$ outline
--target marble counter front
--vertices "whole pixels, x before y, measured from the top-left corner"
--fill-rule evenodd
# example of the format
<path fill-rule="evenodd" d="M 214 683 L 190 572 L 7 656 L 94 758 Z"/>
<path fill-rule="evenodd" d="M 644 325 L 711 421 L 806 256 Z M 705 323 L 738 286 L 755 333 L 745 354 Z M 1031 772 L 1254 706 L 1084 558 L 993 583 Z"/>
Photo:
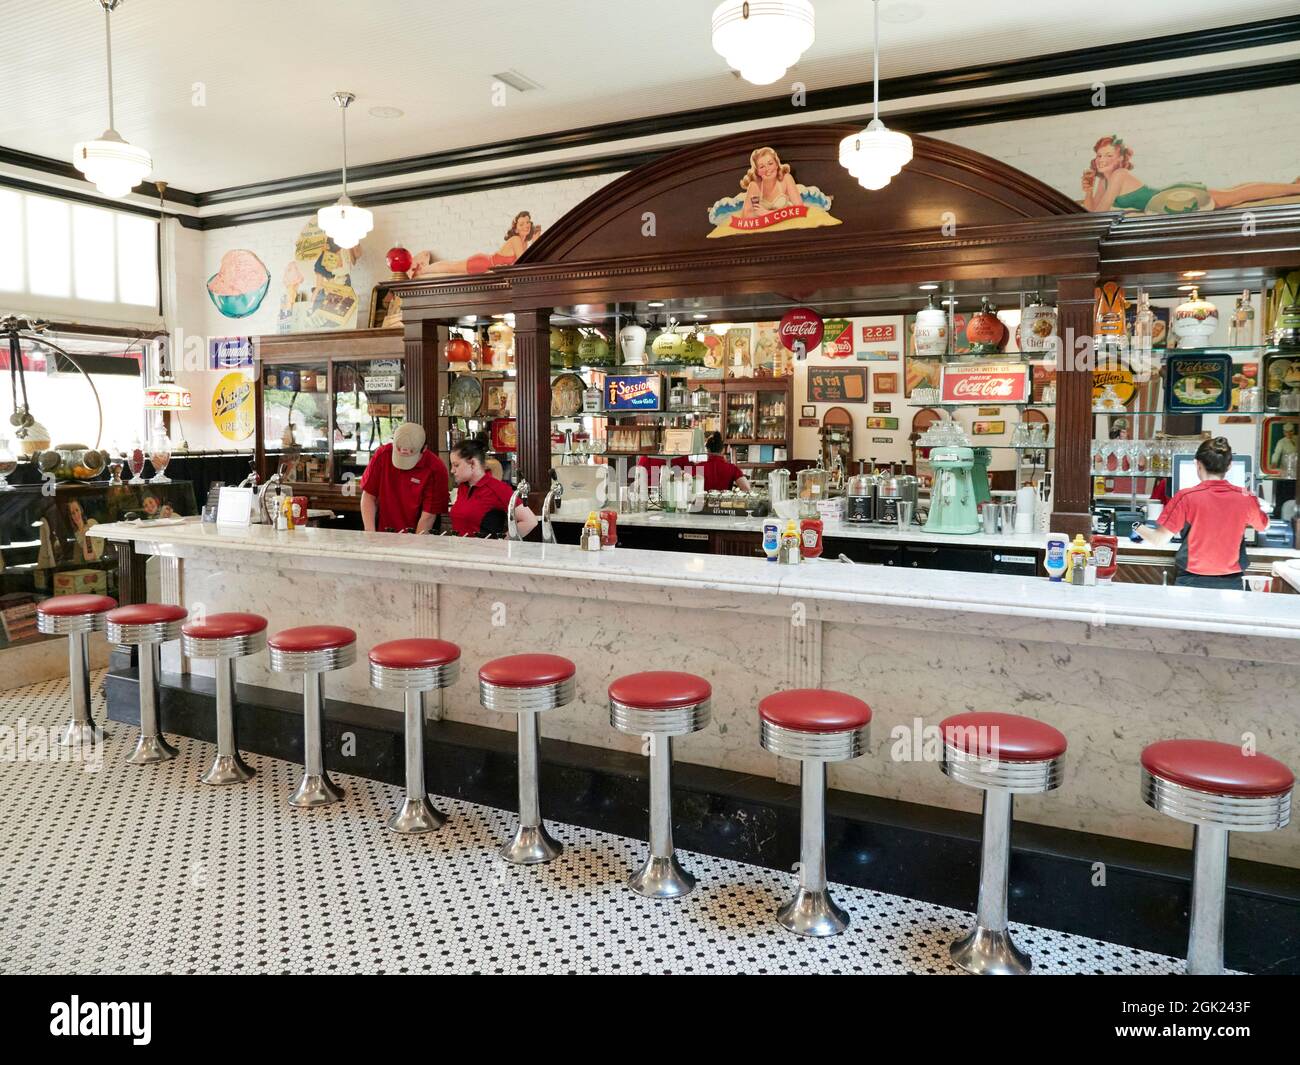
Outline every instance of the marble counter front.
<path fill-rule="evenodd" d="M 755 705 L 764 694 L 788 687 L 837 687 L 864 697 L 875 713 L 871 754 L 830 768 L 833 787 L 943 807 L 978 810 L 979 794 L 951 783 L 927 757 L 927 739 L 946 714 L 975 709 L 1023 713 L 1054 723 L 1071 741 L 1065 785 L 1049 795 L 1023 799 L 1016 812 L 1023 819 L 1066 828 L 1186 847 L 1191 831 L 1143 806 L 1138 791 L 1138 755 L 1147 743 L 1170 737 L 1203 737 L 1238 743 L 1253 735 L 1258 748 L 1300 768 L 1300 601 L 1288 596 L 1135 585 L 1076 588 L 1032 578 L 849 565 L 823 560 L 788 568 L 750 558 L 620 549 L 593 554 L 569 546 L 301 529 L 287 534 L 264 526 L 236 529 L 194 523 L 158 528 L 105 524 L 91 531 L 161 559 L 164 597 L 207 612 L 247 609 L 267 616 L 273 629 L 308 623 L 343 624 L 358 630 L 361 647 L 406 636 L 436 636 L 457 642 L 464 652 L 464 680 L 446 694 L 446 717 L 508 730 L 514 720 L 479 707 L 472 673 L 488 658 L 525 651 L 564 653 L 579 665 L 576 702 L 545 715 L 543 734 L 599 747 L 637 751 L 638 740 L 610 730 L 605 695 L 607 684 L 624 673 L 662 667 L 696 671 L 714 684 L 714 725 L 678 743 L 680 760 L 794 781 L 798 768 L 760 749 Z M 1293 829 L 1233 839 L 1233 854 L 1300 868 L 1300 834 Z M 369 688 L 363 652 L 357 664 L 327 677 L 328 695 L 397 711 L 390 697 Z M 287 689 L 294 678 L 269 673 L 263 655 L 240 661 L 240 681 Z M 164 669 L 183 669 L 176 644 L 164 651 Z"/>

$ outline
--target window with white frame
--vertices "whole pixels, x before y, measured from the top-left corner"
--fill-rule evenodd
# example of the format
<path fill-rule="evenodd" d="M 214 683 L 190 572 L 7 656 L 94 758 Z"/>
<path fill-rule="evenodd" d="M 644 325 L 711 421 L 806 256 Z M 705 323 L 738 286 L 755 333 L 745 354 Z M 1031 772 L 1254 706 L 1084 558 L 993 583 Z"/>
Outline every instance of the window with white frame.
<path fill-rule="evenodd" d="M 0 187 L 0 300 L 16 311 L 24 308 L 7 294 L 25 295 L 40 303 L 93 303 L 141 309 L 157 307 L 159 285 L 156 220 L 148 217 Z"/>

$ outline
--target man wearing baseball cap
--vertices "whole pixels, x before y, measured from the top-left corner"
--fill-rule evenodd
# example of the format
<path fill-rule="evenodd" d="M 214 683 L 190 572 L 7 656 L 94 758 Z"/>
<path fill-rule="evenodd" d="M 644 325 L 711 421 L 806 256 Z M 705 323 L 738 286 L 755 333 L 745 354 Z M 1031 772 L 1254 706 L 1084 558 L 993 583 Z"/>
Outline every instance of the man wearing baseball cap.
<path fill-rule="evenodd" d="M 405 422 L 396 429 L 392 443 L 381 446 L 373 455 L 361 480 L 361 510 L 364 528 L 368 531 L 428 533 L 434 529 L 440 515 L 449 509 L 449 476 L 446 466 L 434 452 L 425 450 L 425 431 L 419 424 Z"/>

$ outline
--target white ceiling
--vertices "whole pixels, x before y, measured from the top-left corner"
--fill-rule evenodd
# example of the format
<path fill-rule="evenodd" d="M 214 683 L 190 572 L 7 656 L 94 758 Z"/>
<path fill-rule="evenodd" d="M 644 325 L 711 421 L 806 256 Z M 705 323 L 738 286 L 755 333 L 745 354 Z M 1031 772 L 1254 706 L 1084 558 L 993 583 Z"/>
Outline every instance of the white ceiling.
<path fill-rule="evenodd" d="M 778 86 L 754 87 L 733 77 L 709 44 L 711 0 L 126 0 L 113 17 L 117 128 L 125 138 L 152 151 L 155 177 L 194 192 L 334 168 L 339 162 L 339 121 L 331 92 L 350 88 L 358 97 L 349 114 L 350 162 L 357 164 L 774 95 Z M 1031 5 L 993 0 L 882 0 L 882 77 L 913 74 L 1296 14 L 1296 0 L 1037 0 Z M 105 128 L 103 22 L 97 0 L 0 0 L 0 25 L 9 44 L 0 57 L 0 146 L 67 160 L 75 141 L 96 136 Z M 813 90 L 869 79 L 870 5 L 866 0 L 815 0 L 818 40 L 791 74 Z M 543 87 L 523 95 L 508 90 L 505 108 L 492 104 L 491 75 L 514 68 Z M 368 114 L 372 106 L 400 107 L 405 117 L 385 120 Z M 206 106 L 193 106 L 194 85 L 202 82 Z"/>

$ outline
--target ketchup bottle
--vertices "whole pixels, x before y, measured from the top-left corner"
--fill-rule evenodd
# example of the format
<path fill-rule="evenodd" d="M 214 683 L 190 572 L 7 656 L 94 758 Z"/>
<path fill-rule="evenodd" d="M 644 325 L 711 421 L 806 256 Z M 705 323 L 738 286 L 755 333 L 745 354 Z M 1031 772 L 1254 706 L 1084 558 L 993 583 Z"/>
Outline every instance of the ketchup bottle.
<path fill-rule="evenodd" d="M 806 518 L 801 521 L 800 526 L 801 553 L 804 558 L 819 558 L 823 552 L 823 523 L 821 519 Z"/>

